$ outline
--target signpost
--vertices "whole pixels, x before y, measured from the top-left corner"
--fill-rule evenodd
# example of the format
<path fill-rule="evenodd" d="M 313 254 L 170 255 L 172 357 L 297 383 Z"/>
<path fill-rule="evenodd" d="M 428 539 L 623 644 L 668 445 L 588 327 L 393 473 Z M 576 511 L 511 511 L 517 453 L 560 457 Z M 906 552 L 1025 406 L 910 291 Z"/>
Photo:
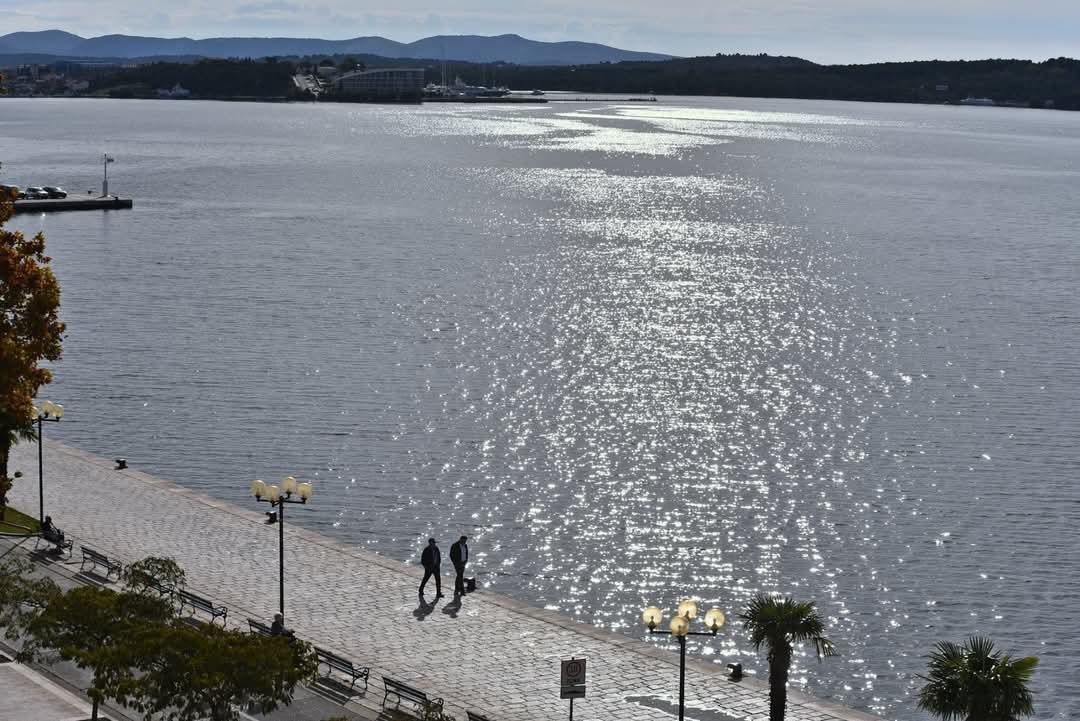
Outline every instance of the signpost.
<path fill-rule="evenodd" d="M 573 704 L 575 698 L 584 698 L 586 694 L 586 659 L 572 658 L 561 662 L 561 673 L 560 698 L 570 700 L 570 721 L 573 721 Z"/>

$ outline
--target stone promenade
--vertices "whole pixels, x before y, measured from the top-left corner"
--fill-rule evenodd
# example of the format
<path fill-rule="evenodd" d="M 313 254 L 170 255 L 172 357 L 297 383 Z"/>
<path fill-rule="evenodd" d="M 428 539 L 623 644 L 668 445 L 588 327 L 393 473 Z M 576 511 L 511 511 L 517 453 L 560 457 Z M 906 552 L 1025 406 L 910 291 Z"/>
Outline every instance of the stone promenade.
<path fill-rule="evenodd" d="M 463 708 L 483 713 L 494 721 L 559 721 L 568 717 L 568 703 L 558 698 L 559 661 L 572 656 L 588 658 L 588 697 L 574 702 L 577 721 L 670 721 L 676 716 L 678 656 L 633 638 L 612 634 L 483 590 L 466 596 L 458 609 L 444 599 L 429 613 L 417 603 L 418 570 L 289 524 L 286 528 L 287 622 L 302 637 L 373 668 L 368 702 L 382 700 L 381 673 L 447 699 L 447 711 L 464 720 Z M 75 566 L 79 560 L 78 545 L 86 544 L 126 562 L 153 555 L 174 557 L 185 569 L 191 589 L 229 607 L 231 624 L 246 629 L 245 616 L 269 619 L 277 608 L 277 546 L 264 523 L 266 505 L 245 510 L 132 470 L 117 471 L 104 459 L 59 444 L 46 442 L 46 510 L 76 542 Z M 767 689 L 760 680 L 748 678 L 736 684 L 727 679 L 719 665 L 687 661 L 687 718 L 697 721 L 767 720 Z M 24 472 L 11 494 L 13 504 L 31 514 L 38 508 L 36 445 L 23 444 L 13 450 L 11 468 Z M 877 721 L 877 717 L 850 710 L 792 692 L 787 717 L 792 721 Z M 444 577 L 452 591 L 452 568 Z"/>

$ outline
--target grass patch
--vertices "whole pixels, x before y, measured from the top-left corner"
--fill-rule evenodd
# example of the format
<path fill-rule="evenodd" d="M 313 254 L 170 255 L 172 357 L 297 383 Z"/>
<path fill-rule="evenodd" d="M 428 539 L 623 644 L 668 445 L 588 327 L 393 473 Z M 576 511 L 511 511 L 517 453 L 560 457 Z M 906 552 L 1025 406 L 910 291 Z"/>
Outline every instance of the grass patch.
<path fill-rule="evenodd" d="M 11 506 L 7 506 L 5 510 L 3 519 L 0 523 L 0 533 L 19 533 L 31 535 L 36 535 L 39 531 L 39 522 L 37 518 L 29 516 L 23 513 Z"/>

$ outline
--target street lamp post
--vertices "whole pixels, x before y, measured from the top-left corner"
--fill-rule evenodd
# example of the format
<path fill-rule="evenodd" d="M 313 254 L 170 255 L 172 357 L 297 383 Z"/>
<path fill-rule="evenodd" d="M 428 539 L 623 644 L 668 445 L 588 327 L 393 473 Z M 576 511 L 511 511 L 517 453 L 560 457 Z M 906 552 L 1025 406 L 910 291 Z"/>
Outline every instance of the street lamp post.
<path fill-rule="evenodd" d="M 651 606 L 642 611 L 642 619 L 651 634 L 671 635 L 677 638 L 680 645 L 679 717 L 679 721 L 684 721 L 686 641 L 686 636 L 715 636 L 725 622 L 724 612 L 718 608 L 711 609 L 705 614 L 704 622 L 708 631 L 690 631 L 690 622 L 698 616 L 698 610 L 696 602 L 692 600 L 686 600 L 680 603 L 676 612 L 669 625 L 669 630 L 656 630 L 663 620 L 663 612 L 659 607 Z"/>
<path fill-rule="evenodd" d="M 33 410 L 38 426 L 39 460 L 39 522 L 43 527 L 45 515 L 44 508 L 43 461 L 43 421 L 59 422 L 65 413 L 62 405 L 46 400 L 41 404 L 40 408 L 35 406 Z"/>
<path fill-rule="evenodd" d="M 108 179 L 107 175 L 109 163 L 115 162 L 115 159 L 110 156 L 105 152 L 103 155 L 103 174 L 102 197 L 106 197 L 109 195 L 108 188 Z"/>
<path fill-rule="evenodd" d="M 284 622 L 285 608 L 284 530 L 284 506 L 289 503 L 306 504 L 312 495 L 312 485 L 308 482 L 298 483 L 294 477 L 288 476 L 283 479 L 280 489 L 277 485 L 267 485 L 261 480 L 256 480 L 251 483 L 250 491 L 257 501 L 270 503 L 272 507 L 277 509 L 276 516 L 271 515 L 271 523 L 276 522 L 279 526 L 279 611 Z M 298 498 L 292 498 L 293 494 L 297 494 Z"/>

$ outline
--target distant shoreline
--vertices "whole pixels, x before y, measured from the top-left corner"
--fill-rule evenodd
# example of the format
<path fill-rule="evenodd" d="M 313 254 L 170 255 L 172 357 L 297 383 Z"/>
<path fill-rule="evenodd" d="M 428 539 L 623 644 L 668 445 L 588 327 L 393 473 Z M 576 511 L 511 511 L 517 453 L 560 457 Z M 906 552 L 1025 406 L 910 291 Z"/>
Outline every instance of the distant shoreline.
<path fill-rule="evenodd" d="M 797 57 L 760 55 L 720 55 L 704 57 L 575 65 L 530 65 L 506 63 L 476 63 L 377 57 L 333 57 L 210 59 L 112 63 L 57 61 L 7 70 L 5 82 L 10 96 L 83 96 L 198 98 L 228 101 L 281 102 L 288 100 L 357 101 L 338 97 L 337 79 L 354 71 L 404 70 L 408 85 L 381 87 L 371 93 L 416 102 L 424 85 L 447 85 L 452 78 L 466 87 L 540 89 L 548 93 L 615 94 L 637 97 L 666 96 L 768 98 L 1038 108 L 1080 111 L 1080 60 L 1057 58 L 1038 63 L 1020 60 L 928 61 L 863 65 L 819 65 Z M 382 102 L 393 98 L 375 97 L 363 101 Z"/>
<path fill-rule="evenodd" d="M 562 90 L 572 97 L 548 98 L 541 102 L 527 99 L 498 102 L 494 100 L 482 101 L 410 100 L 376 99 L 365 100 L 347 99 L 336 100 L 330 99 L 317 100 L 294 98 L 283 96 L 244 96 L 190 97 L 182 100 L 150 97 L 113 97 L 105 95 L 43 96 L 24 96 L 0 95 L 0 102 L 8 100 L 127 100 L 162 102 L 217 102 L 240 103 L 368 105 L 402 105 L 413 106 L 427 104 L 437 105 L 454 104 L 481 105 L 501 104 L 506 105 L 534 105 L 568 103 L 645 102 L 661 104 L 668 98 L 733 98 L 755 100 L 825 101 L 896 105 L 937 106 L 963 108 L 968 107 L 983 109 L 991 108 L 1019 110 L 1076 111 L 1080 108 L 1069 108 L 1023 105 L 1015 103 L 996 103 L 992 105 L 966 105 L 962 103 L 846 98 L 733 95 L 698 95 L 686 93 L 654 94 L 647 97 L 625 97 L 625 93 L 571 93 Z M 615 97 L 597 97 L 608 95 Z"/>

